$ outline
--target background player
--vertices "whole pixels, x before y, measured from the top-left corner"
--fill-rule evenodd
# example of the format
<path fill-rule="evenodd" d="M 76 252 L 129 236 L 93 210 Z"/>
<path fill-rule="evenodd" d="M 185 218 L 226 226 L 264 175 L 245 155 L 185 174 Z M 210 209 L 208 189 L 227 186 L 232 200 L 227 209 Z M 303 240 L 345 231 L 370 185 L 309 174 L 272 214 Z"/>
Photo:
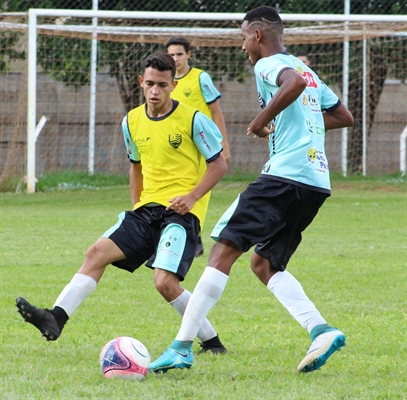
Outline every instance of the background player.
<path fill-rule="evenodd" d="M 228 164 L 230 159 L 229 145 L 227 139 L 227 134 L 223 114 L 219 102 L 221 95 L 215 86 L 209 74 L 201 69 L 190 67 L 189 60 L 191 56 L 190 43 L 185 37 L 177 37 L 169 40 L 166 45 L 167 52 L 173 57 L 176 63 L 176 73 L 175 78 L 178 83 L 171 95 L 172 98 L 189 105 L 197 108 L 215 122 L 222 134 L 223 138 L 222 142 L 223 152 L 223 156 Z M 201 237 L 199 237 L 198 243 L 196 251 L 196 256 L 200 256 L 204 253 L 204 249 Z"/>

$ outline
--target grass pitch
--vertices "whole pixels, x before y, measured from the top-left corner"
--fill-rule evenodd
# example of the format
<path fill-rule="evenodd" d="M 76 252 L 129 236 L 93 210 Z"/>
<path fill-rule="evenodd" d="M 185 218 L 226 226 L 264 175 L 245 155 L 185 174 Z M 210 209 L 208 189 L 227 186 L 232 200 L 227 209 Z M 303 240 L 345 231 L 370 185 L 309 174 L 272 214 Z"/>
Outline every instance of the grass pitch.
<path fill-rule="evenodd" d="M 406 377 L 407 343 L 406 337 L 407 261 L 407 199 L 405 183 L 362 180 L 355 181 L 333 181 L 332 197 L 328 199 L 311 226 L 305 231 L 302 242 L 287 268 L 299 279 L 307 293 L 330 324 L 339 327 L 347 336 L 347 345 L 344 350 L 334 355 L 320 371 L 301 376 L 295 369 L 310 345 L 309 336 L 291 317 L 249 270 L 249 251 L 236 262 L 224 295 L 208 316 L 230 352 L 224 356 L 205 355 L 196 357 L 193 368 L 188 371 L 171 371 L 163 375 L 148 375 L 144 382 L 136 382 L 104 379 L 98 366 L 99 353 L 106 342 L 117 336 L 132 336 L 145 343 L 153 360 L 171 343 L 180 326 L 180 316 L 155 292 L 151 271 L 144 267 L 132 275 L 109 266 L 95 292 L 85 301 L 68 322 L 62 335 L 56 342 L 47 343 L 35 328 L 25 323 L 16 311 L 15 298 L 21 294 L 35 305 L 51 308 L 57 296 L 81 265 L 86 248 L 117 220 L 116 215 L 129 207 L 130 200 L 127 186 L 108 187 L 92 190 L 59 191 L 32 195 L 1 194 L 1 203 L 1 341 L 2 359 L 0 394 L 3 399 L 234 399 L 405 399 L 407 391 Z M 208 236 L 211 228 L 225 209 L 245 187 L 245 183 L 224 181 L 214 189 L 204 232 L 205 255 L 195 260 L 184 286 L 192 291 L 204 268 L 212 241 Z"/>

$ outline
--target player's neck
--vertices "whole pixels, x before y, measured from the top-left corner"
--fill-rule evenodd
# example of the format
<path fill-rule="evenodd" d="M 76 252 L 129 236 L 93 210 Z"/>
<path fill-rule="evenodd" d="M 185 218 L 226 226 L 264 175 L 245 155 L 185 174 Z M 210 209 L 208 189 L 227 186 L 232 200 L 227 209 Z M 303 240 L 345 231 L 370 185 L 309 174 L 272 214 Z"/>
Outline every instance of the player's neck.
<path fill-rule="evenodd" d="M 189 72 L 192 67 L 191 67 L 187 64 L 186 66 L 179 70 L 176 70 L 175 78 L 178 79 L 183 77 Z"/>
<path fill-rule="evenodd" d="M 169 99 L 166 103 L 158 107 L 155 107 L 150 104 L 147 103 L 147 113 L 150 118 L 159 118 L 169 114 L 173 107 L 173 100 Z"/>
<path fill-rule="evenodd" d="M 286 50 L 282 43 L 278 41 L 273 41 L 275 42 L 272 42 L 263 48 L 261 50 L 261 54 L 262 58 L 271 56 L 277 54 L 286 52 Z"/>

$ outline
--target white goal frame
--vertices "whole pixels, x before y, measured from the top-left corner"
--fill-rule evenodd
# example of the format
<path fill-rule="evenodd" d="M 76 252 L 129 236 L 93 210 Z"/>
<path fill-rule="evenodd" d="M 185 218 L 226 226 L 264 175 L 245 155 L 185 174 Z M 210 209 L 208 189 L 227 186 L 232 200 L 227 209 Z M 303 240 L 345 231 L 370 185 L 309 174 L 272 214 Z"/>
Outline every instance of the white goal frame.
<path fill-rule="evenodd" d="M 37 81 L 36 72 L 37 56 L 37 30 L 42 26 L 38 24 L 38 17 L 44 16 L 53 17 L 111 18 L 134 19 L 188 20 L 237 21 L 242 21 L 245 14 L 241 13 L 204 13 L 170 12 L 128 11 L 77 10 L 49 9 L 29 9 L 28 14 L 28 79 L 27 128 L 27 193 L 34 193 L 36 181 L 35 175 L 36 163 L 36 140 L 39 132 L 36 125 L 36 103 Z M 407 22 L 406 16 L 400 15 L 369 15 L 315 14 L 280 14 L 283 21 L 301 21 L 342 22 L 346 24 L 352 22 Z M 344 78 L 348 71 L 347 58 L 345 53 L 343 62 Z M 97 26 L 89 26 L 93 34 L 97 34 Z M 341 146 L 347 146 L 347 135 Z M 347 80 L 344 80 L 344 91 L 347 90 Z M 366 132 L 364 132 L 364 150 L 365 148 Z M 348 40 L 344 34 L 344 44 Z M 347 105 L 347 98 L 342 101 Z M 346 149 L 341 152 L 346 155 Z M 342 164 L 347 161 L 343 159 Z"/>

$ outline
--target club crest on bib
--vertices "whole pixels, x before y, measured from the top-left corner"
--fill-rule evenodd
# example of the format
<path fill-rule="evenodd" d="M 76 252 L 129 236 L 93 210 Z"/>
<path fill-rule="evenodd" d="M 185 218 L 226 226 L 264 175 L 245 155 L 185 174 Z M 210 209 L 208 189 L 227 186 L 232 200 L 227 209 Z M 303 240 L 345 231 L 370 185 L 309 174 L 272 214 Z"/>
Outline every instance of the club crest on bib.
<path fill-rule="evenodd" d="M 175 149 L 177 149 L 180 145 L 182 142 L 182 135 L 180 134 L 169 134 L 169 142 L 171 146 Z"/>
<path fill-rule="evenodd" d="M 183 90 L 183 94 L 187 97 L 189 97 L 190 96 L 192 91 L 191 87 L 185 87 Z"/>

